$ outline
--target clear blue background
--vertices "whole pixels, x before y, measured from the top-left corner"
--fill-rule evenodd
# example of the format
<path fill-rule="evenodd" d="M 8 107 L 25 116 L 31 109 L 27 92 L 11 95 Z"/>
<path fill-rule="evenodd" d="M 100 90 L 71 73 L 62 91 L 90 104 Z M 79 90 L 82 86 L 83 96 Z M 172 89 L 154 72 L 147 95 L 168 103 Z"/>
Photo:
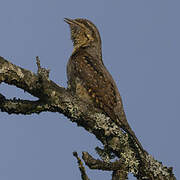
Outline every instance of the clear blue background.
<path fill-rule="evenodd" d="M 50 78 L 57 83 L 66 87 L 66 64 L 72 51 L 72 44 L 70 38 L 70 33 L 68 25 L 63 22 L 63 17 L 75 18 L 80 17 L 89 19 L 95 23 L 99 29 L 101 35 L 103 46 L 103 58 L 107 67 L 116 81 L 123 99 L 124 105 L 129 122 L 146 150 L 165 165 L 174 167 L 174 171 L 177 179 L 180 179 L 180 155 L 179 157 L 180 148 L 179 137 L 180 117 L 179 113 L 180 109 L 180 83 L 179 79 L 180 75 L 180 0 L 153 0 L 149 1 L 141 0 L 116 0 L 112 1 L 102 0 L 60 0 L 0 0 L 0 55 L 8 59 L 15 64 L 35 72 L 37 69 L 35 61 L 35 57 L 38 55 L 43 66 L 51 69 Z M 78 127 L 62 115 L 55 113 L 44 112 L 39 115 L 10 115 L 0 112 L 0 180 L 39 180 L 80 179 L 80 173 L 75 159 L 72 155 L 72 151 L 87 151 L 97 157 L 94 150 L 94 146 L 101 145 L 92 134 L 90 134 L 80 127 Z M 0 87 L 0 92 L 9 97 L 18 97 L 28 99 L 37 99 L 17 88 L 1 84 Z M 94 171 L 87 169 L 88 174 L 91 179 L 110 179 L 111 172 Z M 134 179 L 131 175 L 129 179 Z"/>

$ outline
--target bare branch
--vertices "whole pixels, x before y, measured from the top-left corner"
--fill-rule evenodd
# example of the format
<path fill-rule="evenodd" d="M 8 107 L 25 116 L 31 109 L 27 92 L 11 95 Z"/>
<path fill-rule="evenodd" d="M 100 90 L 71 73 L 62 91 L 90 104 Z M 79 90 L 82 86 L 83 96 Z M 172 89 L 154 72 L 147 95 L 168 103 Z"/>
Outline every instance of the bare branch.
<path fill-rule="evenodd" d="M 128 173 L 129 172 L 133 173 L 133 175 L 139 179 L 170 179 L 174 180 L 175 178 L 172 171 L 172 168 L 168 168 L 164 166 L 159 162 L 155 160 L 149 155 L 142 155 L 132 144 L 130 139 L 128 135 L 121 131 L 121 129 L 108 117 L 100 110 L 96 108 L 91 104 L 88 104 L 81 101 L 69 90 L 59 86 L 52 81 L 48 77 L 48 70 L 43 71 L 39 64 L 38 70 L 40 71 L 36 74 L 15 65 L 0 57 L 0 81 L 8 84 L 13 85 L 26 91 L 40 100 L 36 101 L 31 101 L 16 99 L 11 100 L 6 99 L 3 95 L 0 95 L 0 110 L 8 113 L 23 114 L 39 113 L 43 111 L 47 111 L 63 113 L 66 116 L 73 122 L 76 122 L 78 126 L 84 127 L 88 131 L 93 134 L 101 141 L 105 148 L 109 152 L 113 153 L 115 156 L 119 158 L 120 162 L 116 163 L 110 163 L 111 167 L 102 161 L 96 161 L 96 168 L 98 167 L 101 169 L 107 170 L 113 167 L 116 169 L 115 167 L 119 166 L 120 170 L 124 170 Z"/>
<path fill-rule="evenodd" d="M 82 157 L 86 164 L 90 169 L 94 169 L 103 170 L 110 171 L 123 170 L 127 172 L 127 167 L 125 167 L 124 163 L 120 160 L 113 162 L 109 162 L 109 163 L 102 161 L 98 159 L 93 158 L 88 152 L 83 152 L 83 157 Z"/>
<path fill-rule="evenodd" d="M 38 56 L 36 58 L 36 62 L 38 69 L 38 70 L 37 74 L 42 77 L 46 79 L 50 78 L 49 77 L 50 70 L 48 69 L 42 68 L 40 64 L 40 60 Z"/>
<path fill-rule="evenodd" d="M 42 91 L 40 86 L 41 86 L 38 82 L 38 76 L 36 75 L 32 72 L 17 66 L 4 59 L 3 57 L 0 57 L 0 82 L 4 82 L 10 85 L 13 85 L 24 90 L 28 92 L 34 96 L 39 97 L 41 97 L 41 93 Z"/>
<path fill-rule="evenodd" d="M 78 162 L 80 173 L 81 171 L 81 176 L 82 180 L 90 180 L 87 175 L 85 169 L 85 167 L 84 167 L 82 162 L 80 158 L 78 156 L 77 152 L 73 152 L 73 154 L 76 158 Z"/>
<path fill-rule="evenodd" d="M 33 101 L 18 99 L 7 99 L 2 95 L 0 93 L 0 108 L 2 112 L 7 112 L 9 114 L 21 114 L 28 115 L 33 113 L 37 113 L 37 114 L 44 111 L 49 111 L 49 110 L 53 111 L 49 105 L 47 103 L 39 101 Z"/>

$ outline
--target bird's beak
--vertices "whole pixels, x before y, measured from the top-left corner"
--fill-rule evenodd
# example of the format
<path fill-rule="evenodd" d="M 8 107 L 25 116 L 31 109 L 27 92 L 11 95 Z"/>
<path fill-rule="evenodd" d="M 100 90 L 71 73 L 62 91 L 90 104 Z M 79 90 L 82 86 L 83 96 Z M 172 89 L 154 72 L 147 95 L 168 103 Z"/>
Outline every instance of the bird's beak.
<path fill-rule="evenodd" d="M 74 19 L 64 18 L 64 21 L 70 25 L 79 26 L 79 27 L 83 27 L 82 24 L 77 21 L 75 20 L 77 19 Z"/>
<path fill-rule="evenodd" d="M 64 21 L 70 25 L 75 24 L 75 23 L 73 19 L 65 18 L 64 17 Z"/>

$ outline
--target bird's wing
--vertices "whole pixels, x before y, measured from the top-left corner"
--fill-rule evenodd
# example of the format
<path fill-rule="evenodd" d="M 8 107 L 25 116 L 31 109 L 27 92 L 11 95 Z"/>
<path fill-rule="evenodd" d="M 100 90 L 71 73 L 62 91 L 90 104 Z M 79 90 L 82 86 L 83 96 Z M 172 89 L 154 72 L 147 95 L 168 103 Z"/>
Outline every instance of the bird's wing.
<path fill-rule="evenodd" d="M 113 79 L 112 79 L 110 75 L 102 63 L 85 52 L 82 53 L 77 55 L 77 57 L 76 57 L 76 55 L 72 61 L 74 64 L 75 72 L 74 76 L 78 77 L 82 82 L 87 91 L 93 100 L 96 107 L 101 109 L 106 113 L 112 118 L 114 118 L 110 116 L 114 116 L 114 108 L 117 104 L 117 89 Z"/>

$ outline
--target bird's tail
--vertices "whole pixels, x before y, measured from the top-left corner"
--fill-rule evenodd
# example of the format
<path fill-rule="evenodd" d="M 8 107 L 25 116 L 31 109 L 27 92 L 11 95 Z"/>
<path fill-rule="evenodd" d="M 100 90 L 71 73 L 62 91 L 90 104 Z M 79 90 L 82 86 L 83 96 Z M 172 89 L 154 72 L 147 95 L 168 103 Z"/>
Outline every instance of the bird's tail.
<path fill-rule="evenodd" d="M 135 142 L 142 152 L 144 152 L 145 151 L 140 142 L 137 138 L 134 132 L 128 124 L 129 127 L 125 126 L 127 127 L 123 127 L 123 129 L 127 134 L 128 132 L 128 134 L 132 140 L 134 142 Z"/>
<path fill-rule="evenodd" d="M 118 119 L 120 127 L 121 128 L 129 135 L 132 140 L 139 148 L 142 152 L 146 152 L 145 151 L 142 146 L 140 142 L 137 138 L 134 132 L 131 128 L 127 121 L 126 116 L 124 111 L 120 112 L 122 113 L 118 113 Z"/>

